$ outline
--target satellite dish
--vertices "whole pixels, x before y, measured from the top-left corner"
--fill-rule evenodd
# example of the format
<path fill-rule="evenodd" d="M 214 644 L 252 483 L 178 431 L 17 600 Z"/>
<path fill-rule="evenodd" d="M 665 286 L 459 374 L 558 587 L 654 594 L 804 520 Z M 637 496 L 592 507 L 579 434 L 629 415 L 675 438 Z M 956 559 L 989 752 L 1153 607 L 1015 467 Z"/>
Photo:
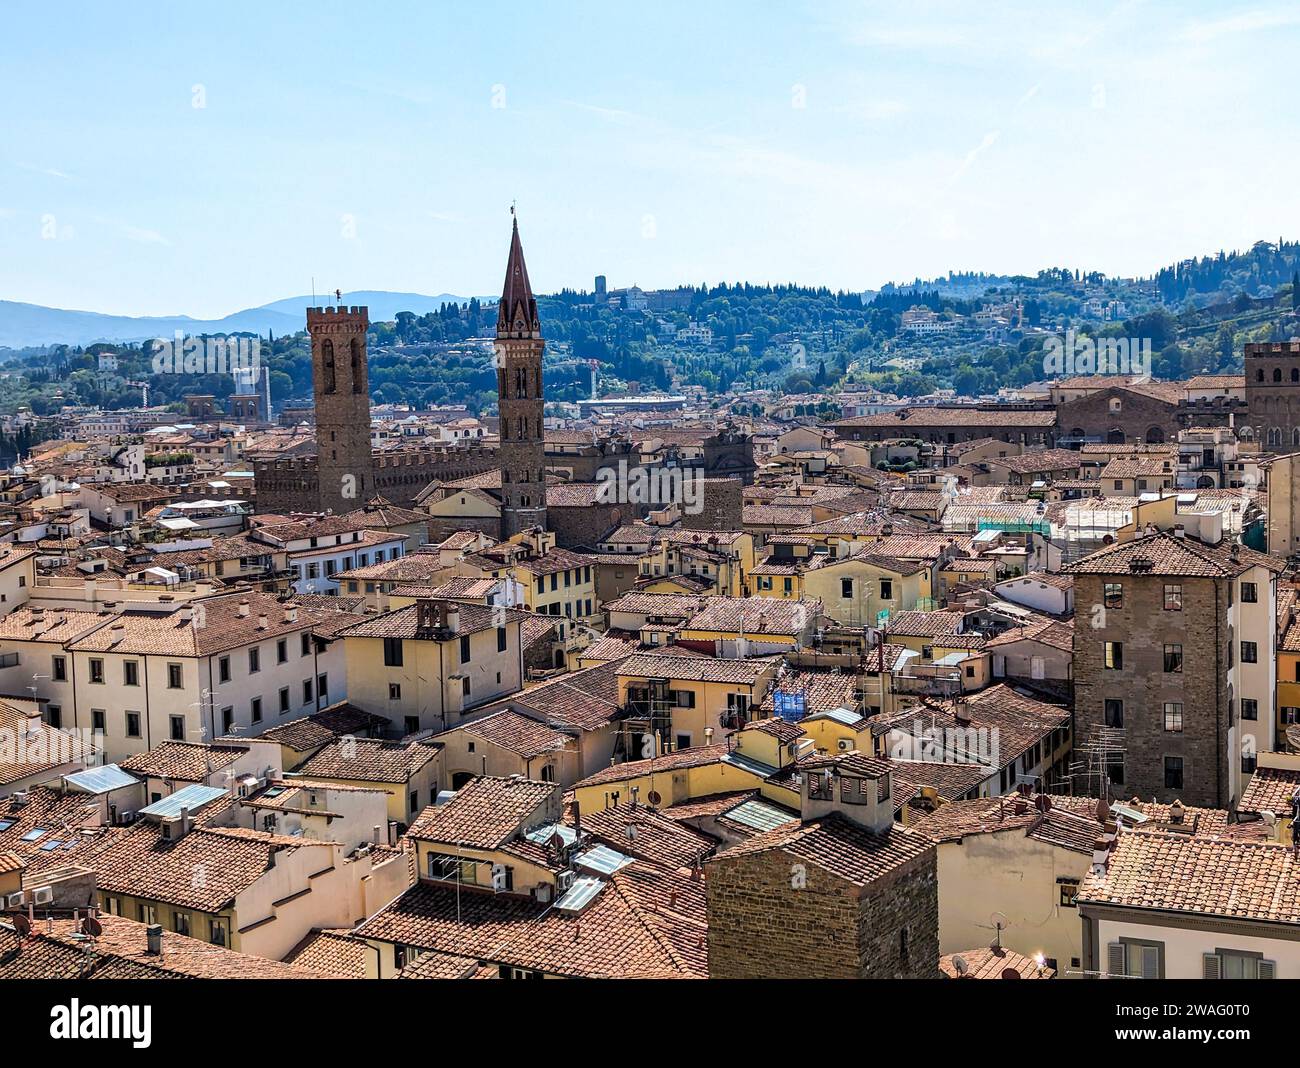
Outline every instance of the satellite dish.
<path fill-rule="evenodd" d="M 959 976 L 965 976 L 969 971 L 969 964 L 963 956 L 959 955 L 955 955 L 952 959 L 953 966 Z"/>
<path fill-rule="evenodd" d="M 31 922 L 25 914 L 16 912 L 13 916 L 13 921 L 16 932 L 20 938 L 25 938 L 30 934 L 31 928 Z"/>
<path fill-rule="evenodd" d="M 88 916 L 83 921 L 81 927 L 83 933 L 92 937 L 99 937 L 103 932 L 103 927 L 99 920 L 92 916 Z"/>
<path fill-rule="evenodd" d="M 1023 978 L 1017 969 L 1009 967 L 1003 970 L 1001 974 L 1001 979 L 1019 979 Z"/>
<path fill-rule="evenodd" d="M 1271 830 L 1275 828 L 1277 821 L 1277 817 L 1275 813 L 1264 809 L 1261 813 L 1262 821 L 1265 827 Z"/>
<path fill-rule="evenodd" d="M 657 806 L 661 803 L 662 798 L 659 792 L 652 789 L 647 796 L 647 803 L 653 806 Z"/>
<path fill-rule="evenodd" d="M 996 929 L 1001 929 L 1008 926 L 1008 921 L 1006 915 L 1000 912 L 996 911 L 990 915 L 990 925 Z"/>

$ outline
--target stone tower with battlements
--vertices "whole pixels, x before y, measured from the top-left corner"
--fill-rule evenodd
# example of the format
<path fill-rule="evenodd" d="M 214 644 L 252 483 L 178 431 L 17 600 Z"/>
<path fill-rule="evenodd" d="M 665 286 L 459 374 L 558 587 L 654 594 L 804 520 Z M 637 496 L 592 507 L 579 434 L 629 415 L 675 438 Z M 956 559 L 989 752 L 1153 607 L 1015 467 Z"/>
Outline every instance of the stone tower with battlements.
<path fill-rule="evenodd" d="M 339 514 L 359 507 L 373 496 L 374 478 L 370 430 L 370 408 L 366 340 L 368 313 L 367 307 L 307 308 L 307 326 L 311 341 L 316 428 L 319 508 Z"/>
<path fill-rule="evenodd" d="M 502 515 L 502 537 L 507 539 L 523 530 L 546 525 L 546 497 L 542 378 L 543 342 L 537 308 L 528 277 L 516 220 L 514 225 L 505 280 L 498 315 L 494 357 L 498 381 Z"/>

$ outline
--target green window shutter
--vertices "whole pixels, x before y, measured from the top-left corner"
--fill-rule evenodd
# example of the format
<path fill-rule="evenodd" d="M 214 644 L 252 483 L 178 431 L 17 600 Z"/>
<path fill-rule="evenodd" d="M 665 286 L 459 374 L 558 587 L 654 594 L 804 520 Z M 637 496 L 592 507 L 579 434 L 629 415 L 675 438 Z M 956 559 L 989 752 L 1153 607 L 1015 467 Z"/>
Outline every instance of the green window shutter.
<path fill-rule="evenodd" d="M 1269 960 L 1260 960 L 1258 963 L 1258 978 L 1263 979 L 1272 979 L 1276 978 L 1276 962 Z"/>
<path fill-rule="evenodd" d="M 1219 980 L 1222 976 L 1222 960 L 1217 954 L 1207 953 L 1203 955 L 1203 978 L 1209 980 Z"/>

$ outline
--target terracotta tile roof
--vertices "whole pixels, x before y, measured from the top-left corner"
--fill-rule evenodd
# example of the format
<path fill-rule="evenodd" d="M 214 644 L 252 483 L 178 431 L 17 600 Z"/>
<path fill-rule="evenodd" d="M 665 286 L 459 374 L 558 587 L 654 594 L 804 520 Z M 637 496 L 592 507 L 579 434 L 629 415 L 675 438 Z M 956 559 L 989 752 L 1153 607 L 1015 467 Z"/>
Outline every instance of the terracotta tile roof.
<path fill-rule="evenodd" d="M 294 770 L 302 776 L 327 781 L 334 780 L 392 783 L 405 783 L 428 763 L 437 758 L 443 746 L 428 740 L 407 742 L 373 739 L 343 737 L 330 742 Z"/>
<path fill-rule="evenodd" d="M 57 644 L 69 642 L 96 627 L 106 625 L 111 617 L 95 612 L 87 612 L 64 609 L 40 609 L 25 605 L 0 618 L 0 639 L 47 642 Z"/>
<path fill-rule="evenodd" d="M 83 863 L 82 858 L 88 856 L 100 837 L 98 807 L 93 798 L 79 793 L 62 793 L 42 786 L 28 788 L 26 804 L 12 794 L 0 800 L 0 824 L 8 824 L 0 832 L 0 851 L 17 855 L 31 874 L 70 863 Z M 38 831 L 45 832 L 27 841 L 22 840 Z M 60 842 L 58 849 L 45 849 L 53 842 Z"/>
<path fill-rule="evenodd" d="M 349 626 L 339 633 L 345 638 L 393 638 L 414 639 L 428 637 L 418 626 L 418 604 L 413 604 L 391 611 L 371 616 Z M 453 638 L 495 628 L 503 621 L 507 623 L 521 623 L 531 614 L 513 609 L 500 609 L 474 603 L 458 602 L 459 616 L 459 629 Z"/>
<path fill-rule="evenodd" d="M 759 711 L 770 714 L 774 712 L 776 692 L 804 694 L 805 715 L 810 715 L 840 707 L 855 711 L 859 710 L 861 703 L 857 693 L 858 677 L 852 674 L 823 671 L 787 671 L 781 678 L 779 684 L 765 696 L 759 707 Z"/>
<path fill-rule="evenodd" d="M 366 979 L 367 957 L 374 955 L 367 943 L 353 935 L 350 929 L 335 930 L 313 930 L 285 956 L 285 963 L 308 969 L 320 973 L 355 979 Z"/>
<path fill-rule="evenodd" d="M 1237 575 L 1254 566 L 1261 566 L 1275 573 L 1284 572 L 1285 564 L 1282 560 L 1233 543 L 1206 544 L 1189 537 L 1179 538 L 1167 530 L 1105 547 L 1063 568 L 1063 573 L 1112 575 L 1134 573 L 1167 576 L 1223 578 Z"/>
<path fill-rule="evenodd" d="M 929 637 L 952 636 L 961 633 L 964 623 L 965 613 L 958 611 L 933 610 L 935 611 L 902 611 L 891 617 L 887 627 L 889 634 L 912 637 Z"/>
<path fill-rule="evenodd" d="M 311 608 L 299 608 L 296 621 L 288 618 L 290 606 L 271 595 L 248 591 L 198 599 L 192 602 L 193 619 L 183 619 L 184 607 L 164 614 L 140 610 L 126 610 L 113 617 L 103 626 L 66 645 L 72 651 L 167 655 L 187 657 L 206 656 L 251 644 L 280 638 L 340 621 L 340 617 L 350 620 L 349 614 Z M 248 602 L 248 615 L 240 616 L 240 602 Z M 259 618 L 267 616 L 267 625 L 263 629 Z"/>
<path fill-rule="evenodd" d="M 1216 916 L 1226 918 L 1300 924 L 1300 866 L 1288 845 L 1197 835 L 1181 835 L 1137 830 L 1121 834 L 1104 873 L 1086 875 L 1078 893 L 1079 902 Z"/>
<path fill-rule="evenodd" d="M 772 666 L 772 661 L 763 659 L 743 660 L 702 656 L 696 657 L 666 656 L 647 653 L 629 656 L 618 665 L 617 673 L 620 677 L 647 678 L 661 678 L 680 681 L 698 681 L 727 683 L 739 685 L 754 685 Z"/>
<path fill-rule="evenodd" d="M 461 731 L 506 749 L 526 759 L 571 747 L 572 741 L 571 736 L 534 719 L 509 710 L 504 710 L 461 725 L 435 739 L 443 740 L 450 734 Z"/>
<path fill-rule="evenodd" d="M 483 971 L 477 959 L 439 952 L 425 951 L 406 964 L 396 976 L 400 979 L 460 979 L 496 977 L 496 969 L 492 969 L 490 975 L 478 974 Z"/>
<path fill-rule="evenodd" d="M 345 735 L 362 736 L 390 729 L 391 722 L 343 701 L 311 715 L 272 727 L 259 735 L 259 739 L 271 739 L 299 753 L 315 749 Z"/>
<path fill-rule="evenodd" d="M 24 711 L 0 700 L 0 785 L 5 785 L 45 773 L 69 764 L 92 760 L 93 754 L 82 749 L 83 743 L 78 736 L 50 727 L 37 716 L 30 716 Z"/>
<path fill-rule="evenodd" d="M 107 833 L 92 856 L 100 891 L 140 896 L 206 912 L 220 911 L 274 866 L 273 854 L 310 848 L 320 851 L 320 869 L 329 866 L 332 844 L 232 828 L 196 827 L 178 840 L 167 841 L 156 824 L 142 821 L 127 829 L 118 829 Z M 194 876 L 199 870 L 205 874 L 202 880 Z"/>
<path fill-rule="evenodd" d="M 487 892 L 422 881 L 357 928 L 361 936 L 558 975 L 594 978 L 703 978 L 707 973 L 707 925 L 702 885 L 658 866 L 635 863 L 615 874 L 580 914 L 571 917 L 528 897 Z"/>
<path fill-rule="evenodd" d="M 556 784 L 515 777 L 480 776 L 471 780 L 447 803 L 425 808 L 407 831 L 407 838 L 456 844 L 481 849 L 497 849 L 534 823 L 544 823 L 548 802 L 558 798 Z"/>
<path fill-rule="evenodd" d="M 1116 457 L 1110 460 L 1098 475 L 1102 479 L 1118 479 L 1175 477 L 1177 473 L 1176 457 L 1169 455 L 1139 455 Z"/>
<path fill-rule="evenodd" d="M 1034 641 L 1061 651 L 1073 652 L 1074 625 L 1072 620 L 1036 619 L 1028 625 L 1014 628 L 986 641 L 985 647 L 991 649 L 1002 647 L 1023 640 Z"/>
<path fill-rule="evenodd" d="M 1238 805 L 1238 811 L 1245 813 L 1271 812 L 1276 816 L 1289 818 L 1292 808 L 1292 800 L 1300 789 L 1300 770 L 1257 766 Z"/>
<path fill-rule="evenodd" d="M 757 790 L 744 791 L 703 796 L 660 809 L 658 814 L 674 821 L 683 822 L 704 817 L 717 817 L 734 808 L 745 801 L 760 797 Z"/>
<path fill-rule="evenodd" d="M 693 631 L 716 631 L 730 634 L 742 630 L 747 635 L 797 635 L 816 624 L 822 609 L 821 601 L 814 599 L 789 600 L 761 597 L 757 598 L 707 597 L 700 611 L 688 619 L 681 629 Z"/>
<path fill-rule="evenodd" d="M 915 797 L 922 786 L 936 789 L 941 798 L 950 801 L 960 798 L 993 774 L 993 770 L 981 764 L 897 759 L 890 760 L 893 776 L 893 797 L 898 804 Z"/>
<path fill-rule="evenodd" d="M 581 813 L 581 830 L 621 853 L 675 869 L 690 869 L 713 852 L 716 844 L 713 840 L 679 824 L 663 814 L 640 805 L 636 808 L 624 804 L 611 808 Z M 635 827 L 634 837 L 628 834 L 629 827 Z"/>
<path fill-rule="evenodd" d="M 1056 976 L 1055 970 L 1047 967 L 1040 969 L 1036 961 L 1006 948 L 981 947 L 971 950 L 964 950 L 957 954 L 944 955 L 940 958 L 939 968 L 945 977 L 955 979 L 1001 979 L 1007 970 L 1014 970 L 1020 978 L 1033 979 L 1050 979 Z M 965 968 L 959 971 L 955 961 L 960 956 Z"/>
<path fill-rule="evenodd" d="M 709 861 L 705 867 L 728 863 L 733 859 L 775 850 L 820 868 L 857 886 L 864 886 L 921 857 L 935 848 L 928 836 L 896 824 L 885 834 L 877 834 L 855 824 L 836 813 L 824 817 L 809 821 L 794 820 L 729 848 Z"/>
<path fill-rule="evenodd" d="M 166 741 L 145 752 L 128 757 L 118 762 L 122 769 L 138 776 L 166 778 L 192 783 L 203 782 L 212 773 L 228 766 L 249 752 L 249 747 L 236 744 L 215 744 Z"/>
<path fill-rule="evenodd" d="M 512 706 L 526 708 L 548 723 L 588 730 L 599 730 L 620 712 L 618 674 L 623 661 L 621 657 L 607 662 L 566 674 L 515 695 L 509 699 Z"/>
<path fill-rule="evenodd" d="M 148 953 L 147 924 L 103 913 L 98 917 L 102 930 L 87 956 L 84 941 L 74 939 L 79 924 L 67 918 L 37 925 L 19 953 L 11 935 L 0 932 L 0 978 L 40 978 L 147 979 L 190 978 L 223 979 L 316 979 L 332 977 L 320 971 L 245 954 L 165 930 L 159 956 Z"/>
<path fill-rule="evenodd" d="M 632 592 L 605 603 L 603 607 L 606 613 L 619 612 L 658 617 L 671 617 L 686 619 L 700 611 L 709 600 L 707 596 L 667 594 L 652 594 Z"/>
<path fill-rule="evenodd" d="M 730 752 L 726 743 L 717 743 L 712 745 L 698 746 L 673 752 L 649 759 L 621 763 L 603 769 L 574 784 L 574 789 L 624 781 L 652 774 L 704 766 L 720 762 Z"/>

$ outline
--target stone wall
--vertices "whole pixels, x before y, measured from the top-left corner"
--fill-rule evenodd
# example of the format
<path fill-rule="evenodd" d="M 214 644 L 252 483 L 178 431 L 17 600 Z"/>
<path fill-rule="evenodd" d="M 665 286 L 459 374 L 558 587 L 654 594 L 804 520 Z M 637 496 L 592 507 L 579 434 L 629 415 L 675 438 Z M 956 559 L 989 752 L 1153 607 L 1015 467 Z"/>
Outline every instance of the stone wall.
<path fill-rule="evenodd" d="M 1090 726 L 1104 723 L 1106 698 L 1123 700 L 1125 757 L 1123 783 L 1113 788 L 1118 796 L 1171 801 L 1176 797 L 1195 806 L 1224 807 L 1229 802 L 1228 731 L 1226 584 L 1222 580 L 1125 573 L 1113 576 L 1075 574 L 1074 689 L 1075 761 L 1087 759 L 1076 748 L 1087 741 Z M 1164 756 L 1183 758 L 1183 789 L 1165 787 Z M 1177 701 L 1183 705 L 1182 733 L 1165 731 L 1164 703 Z M 1104 642 L 1123 642 L 1123 670 L 1104 669 Z M 1184 608 L 1179 612 L 1163 610 L 1165 583 L 1180 583 Z M 1164 672 L 1164 645 L 1182 645 L 1183 672 Z M 1103 584 L 1108 581 L 1122 584 L 1123 607 L 1103 609 Z M 1095 779 L 1085 789 L 1096 790 Z"/>
<path fill-rule="evenodd" d="M 886 878 L 862 888 L 775 848 L 758 854 L 729 857 L 725 852 L 708 862 L 706 885 L 708 907 L 710 976 L 714 978 L 892 978 L 935 977 L 939 953 L 936 855 L 933 848 Z M 794 888 L 795 865 L 802 865 L 803 887 Z M 902 928 L 907 930 L 907 959 L 902 958 Z"/>

